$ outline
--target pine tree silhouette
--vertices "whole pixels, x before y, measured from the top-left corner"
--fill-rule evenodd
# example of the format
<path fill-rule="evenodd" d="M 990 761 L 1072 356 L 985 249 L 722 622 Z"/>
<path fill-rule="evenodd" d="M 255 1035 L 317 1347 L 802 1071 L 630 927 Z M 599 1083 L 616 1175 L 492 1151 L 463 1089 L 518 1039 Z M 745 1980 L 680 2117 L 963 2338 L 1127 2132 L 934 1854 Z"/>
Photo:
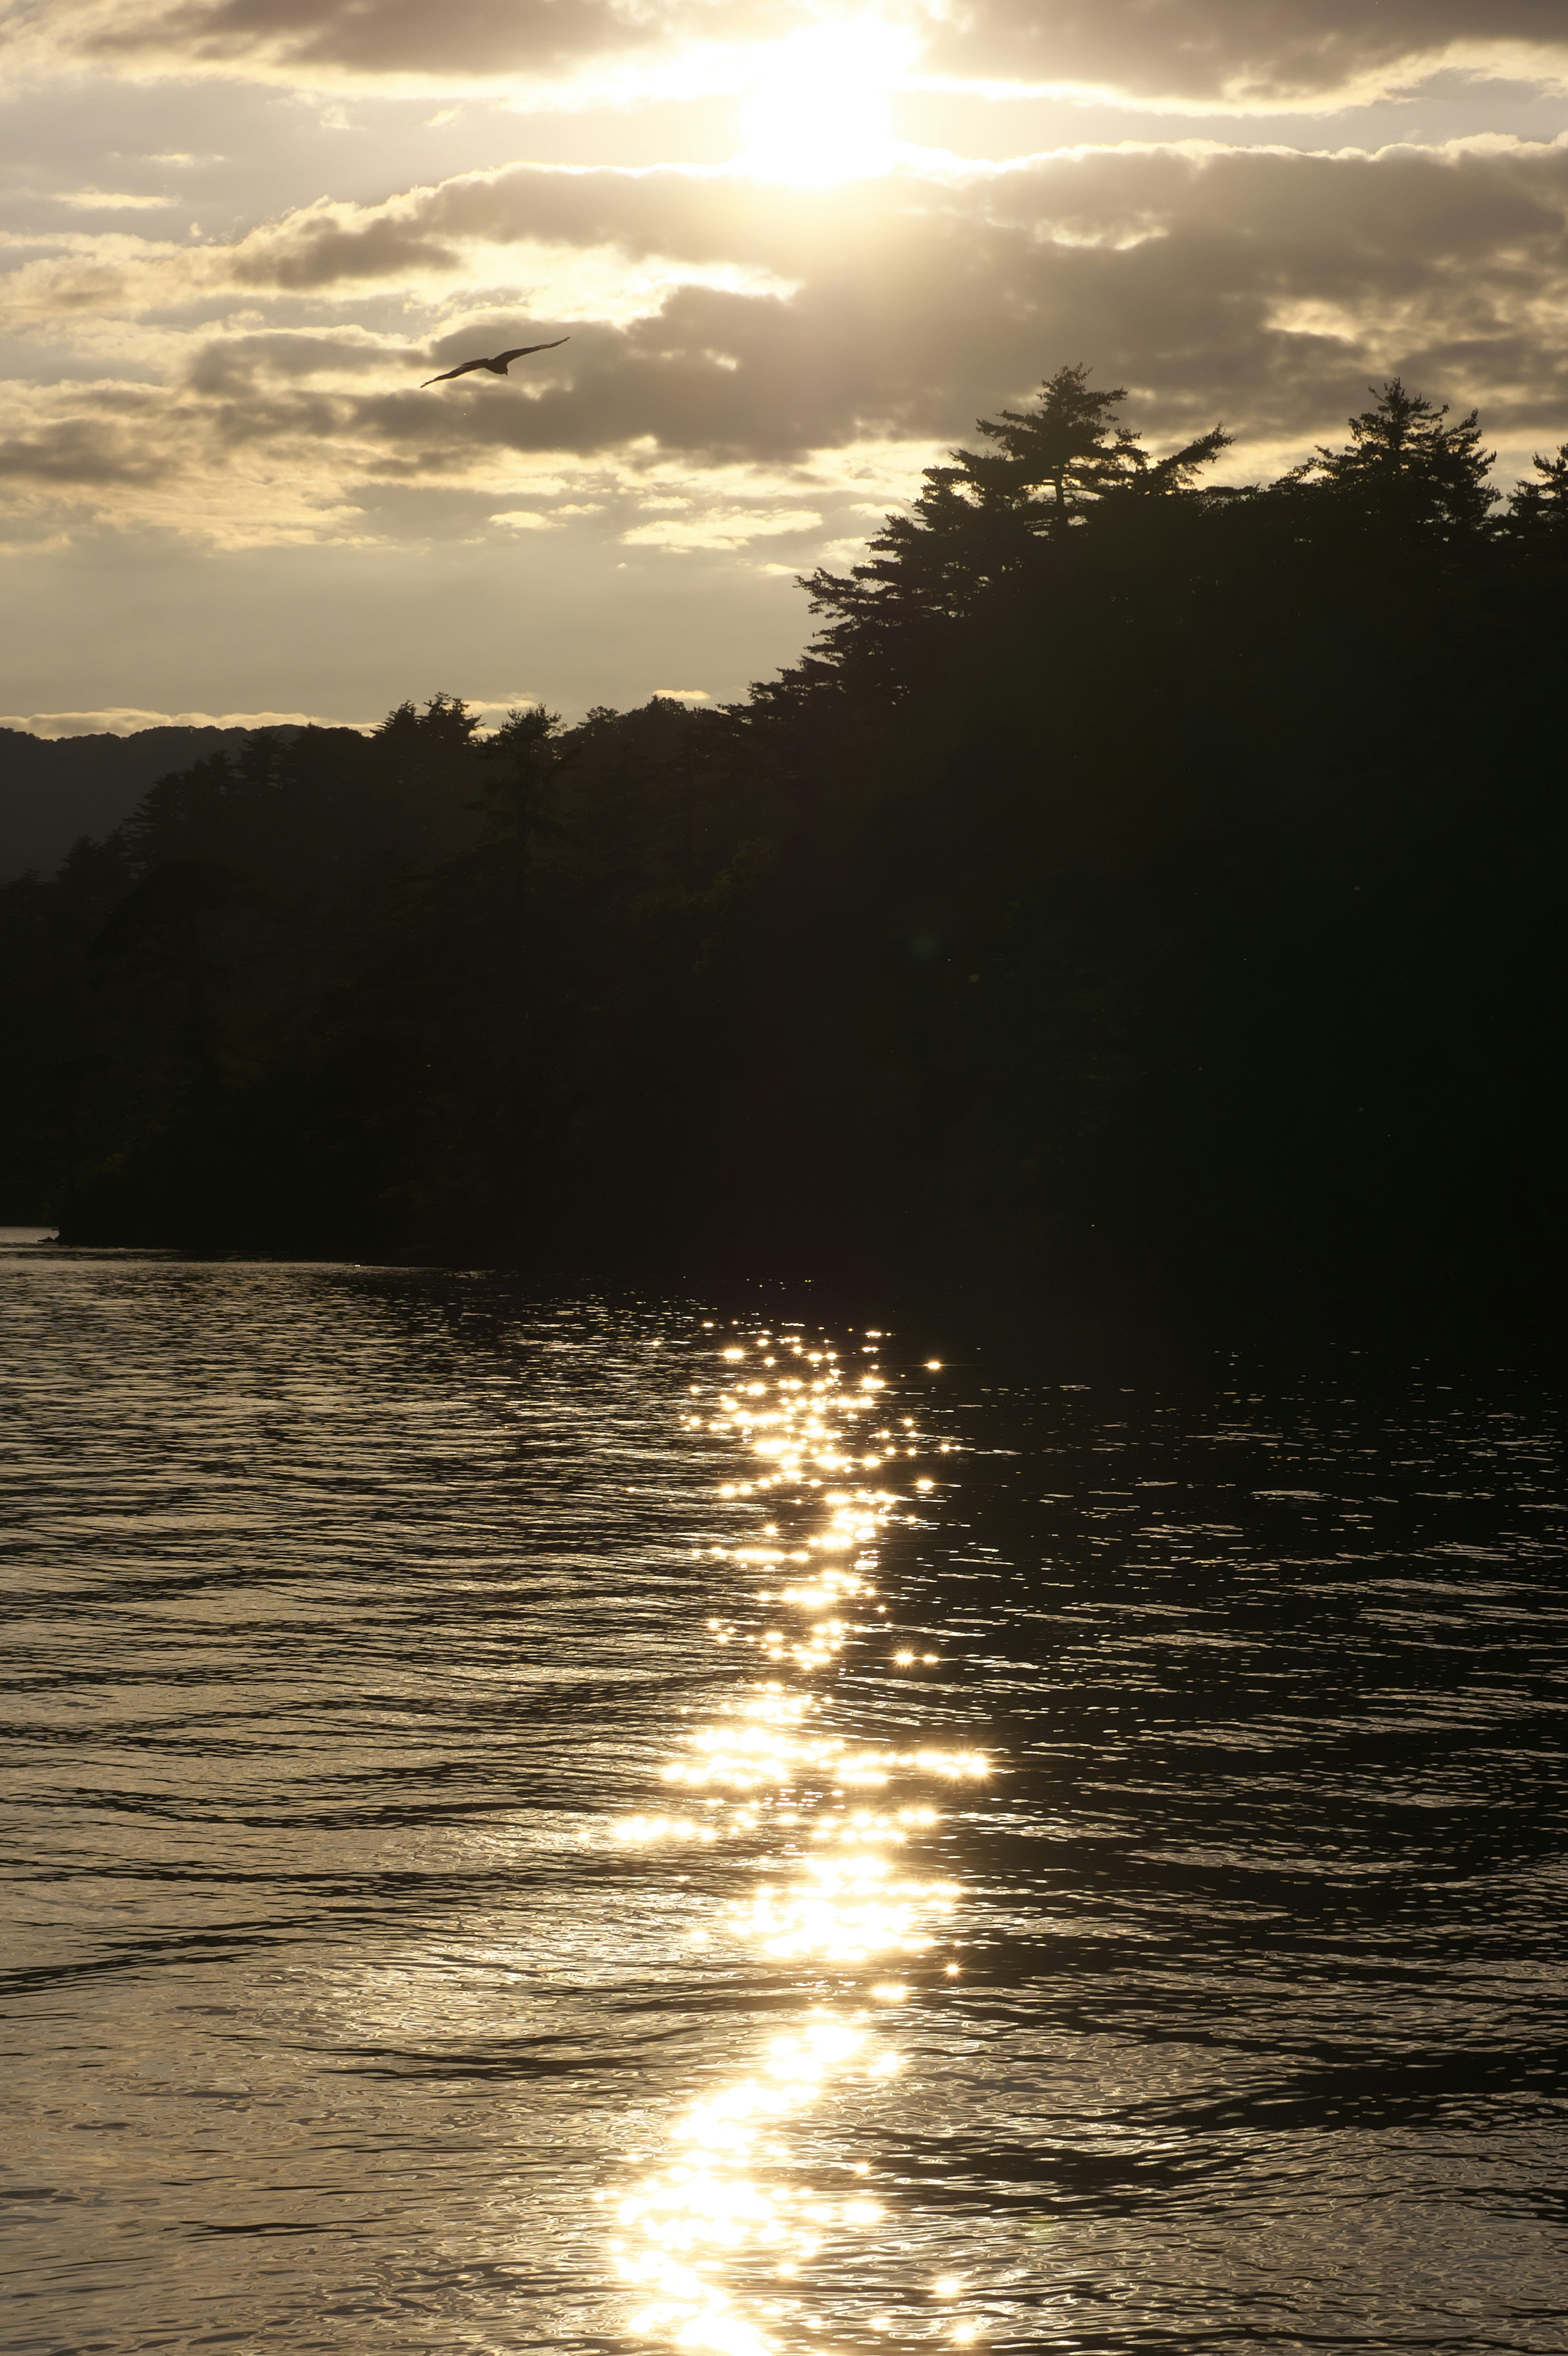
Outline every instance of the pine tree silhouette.
<path fill-rule="evenodd" d="M 1452 426 L 1445 423 L 1448 408 L 1410 392 L 1397 376 L 1383 385 L 1374 408 L 1349 418 L 1350 444 L 1339 451 L 1323 445 L 1294 472 L 1294 479 L 1327 488 L 1354 506 L 1377 514 L 1380 521 L 1449 540 L 1473 534 L 1484 525 L 1497 497 L 1487 477 L 1496 454 L 1485 452 L 1476 410 Z"/>

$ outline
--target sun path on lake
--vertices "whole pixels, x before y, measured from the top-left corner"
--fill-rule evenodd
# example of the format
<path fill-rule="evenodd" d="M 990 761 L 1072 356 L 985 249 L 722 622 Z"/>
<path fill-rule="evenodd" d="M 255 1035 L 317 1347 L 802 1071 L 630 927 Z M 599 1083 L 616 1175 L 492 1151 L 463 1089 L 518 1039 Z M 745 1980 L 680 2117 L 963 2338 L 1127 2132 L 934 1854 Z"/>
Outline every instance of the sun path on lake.
<path fill-rule="evenodd" d="M 907 1684 L 895 1723 L 909 1724 L 908 1682 L 942 1661 L 893 1637 L 880 1587 L 880 1547 L 893 1524 L 923 1520 L 955 1446 L 927 1439 L 879 1365 L 883 1335 L 870 1331 L 848 1355 L 787 1328 L 715 1335 L 712 1374 L 690 1386 L 685 1431 L 752 1460 L 717 1488 L 724 1507 L 759 1521 L 744 1543 L 706 1549 L 729 1590 L 706 1623 L 711 1645 L 744 1668 L 722 1700 L 679 1731 L 643 1805 L 584 1838 L 735 1869 L 704 1877 L 705 1896 L 683 1936 L 690 1970 L 720 1974 L 731 2004 L 747 1980 L 769 2024 L 745 2065 L 667 2118 L 660 2161 L 600 2197 L 611 2206 L 613 2262 L 627 2294 L 623 2323 L 631 2340 L 731 2356 L 825 2356 L 842 2331 L 846 2269 L 865 2286 L 851 2296 L 859 2327 L 887 2344 L 978 2342 L 985 2325 L 962 2276 L 909 2265 L 919 2216 L 877 2186 L 876 2138 L 907 2061 L 892 2030 L 901 2007 L 928 2007 L 959 1980 L 958 1886 L 935 1858 L 943 1791 L 985 1783 L 990 1762 L 973 1749 L 845 1730 L 825 1682 L 850 1665 Z M 824 2159 L 825 2105 L 848 2111 Z"/>

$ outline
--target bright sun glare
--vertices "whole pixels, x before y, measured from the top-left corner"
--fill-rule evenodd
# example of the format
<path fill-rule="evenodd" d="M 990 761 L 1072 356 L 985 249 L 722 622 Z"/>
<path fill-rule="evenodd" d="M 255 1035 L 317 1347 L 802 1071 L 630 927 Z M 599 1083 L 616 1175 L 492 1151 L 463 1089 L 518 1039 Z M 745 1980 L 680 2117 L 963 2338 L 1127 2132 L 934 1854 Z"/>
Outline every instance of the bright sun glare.
<path fill-rule="evenodd" d="M 909 69 L 915 45 L 908 34 L 874 17 L 859 17 L 805 29 L 766 49 L 742 113 L 744 143 L 739 160 L 745 169 L 759 177 L 816 187 L 887 171 L 895 158 L 888 93 Z"/>

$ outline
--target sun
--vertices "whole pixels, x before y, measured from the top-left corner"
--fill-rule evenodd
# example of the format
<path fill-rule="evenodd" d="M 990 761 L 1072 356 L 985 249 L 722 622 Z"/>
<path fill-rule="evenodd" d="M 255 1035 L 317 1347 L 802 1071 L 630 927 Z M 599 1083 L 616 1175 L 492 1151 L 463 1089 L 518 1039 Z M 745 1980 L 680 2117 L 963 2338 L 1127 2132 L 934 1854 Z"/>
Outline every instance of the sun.
<path fill-rule="evenodd" d="M 897 154 L 891 130 L 889 92 L 910 69 L 916 45 L 909 34 L 875 17 L 862 16 L 806 28 L 761 51 L 756 77 L 742 110 L 744 143 L 737 163 L 755 177 L 816 187 L 889 170 Z"/>

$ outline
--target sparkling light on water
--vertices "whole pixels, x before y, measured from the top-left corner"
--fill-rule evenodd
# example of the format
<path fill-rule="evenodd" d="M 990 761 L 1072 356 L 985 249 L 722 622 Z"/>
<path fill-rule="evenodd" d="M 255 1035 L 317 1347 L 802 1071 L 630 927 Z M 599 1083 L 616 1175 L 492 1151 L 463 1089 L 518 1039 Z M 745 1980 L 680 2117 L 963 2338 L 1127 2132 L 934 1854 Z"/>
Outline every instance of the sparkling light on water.
<path fill-rule="evenodd" d="M 788 1834 L 781 1853 L 750 1861 L 754 1879 L 690 1934 L 695 1949 L 796 1976 L 802 1987 L 795 2026 L 766 2040 L 752 2065 L 668 2122 L 667 2160 L 616 2200 L 615 2265 L 635 2298 L 625 2318 L 634 2335 L 725 2356 L 784 2356 L 795 2348 L 825 2349 L 812 2296 L 814 2262 L 829 2251 L 837 2265 L 886 2219 L 883 2206 L 853 2183 L 825 2184 L 803 2164 L 789 2130 L 837 2094 L 888 2086 L 905 2062 L 880 2025 L 912 1988 L 885 1976 L 890 1964 L 913 1965 L 949 1985 L 959 1968 L 942 1955 L 962 1893 L 951 1878 L 923 1869 L 918 1852 L 942 1818 L 916 1787 L 985 1779 L 989 1764 L 976 1751 L 866 1741 L 834 1730 L 832 1704 L 814 1681 L 859 1645 L 898 1668 L 915 1665 L 914 1653 L 880 1654 L 878 1548 L 892 1517 L 934 1483 L 912 1469 L 923 1446 L 912 1416 L 890 1417 L 888 1381 L 873 1371 L 848 1379 L 835 1351 L 763 1337 L 718 1353 L 726 1380 L 691 1387 L 687 1428 L 734 1442 L 756 1465 L 718 1485 L 722 1500 L 764 1499 L 777 1487 L 795 1491 L 793 1526 L 770 1520 L 752 1542 L 709 1556 L 766 1583 L 750 1591 L 771 1617 L 758 1634 L 717 1613 L 707 1623 L 715 1646 L 754 1645 L 763 1671 L 678 1740 L 658 1772 L 680 1808 L 627 1816 L 611 1835 L 622 1845 L 752 1843 L 763 1826 Z M 949 2307 L 959 2284 L 910 2283 L 908 2312 L 870 2318 L 873 2332 L 972 2343 L 980 2323 Z M 891 1461 L 912 1488 L 856 1482 Z"/>

